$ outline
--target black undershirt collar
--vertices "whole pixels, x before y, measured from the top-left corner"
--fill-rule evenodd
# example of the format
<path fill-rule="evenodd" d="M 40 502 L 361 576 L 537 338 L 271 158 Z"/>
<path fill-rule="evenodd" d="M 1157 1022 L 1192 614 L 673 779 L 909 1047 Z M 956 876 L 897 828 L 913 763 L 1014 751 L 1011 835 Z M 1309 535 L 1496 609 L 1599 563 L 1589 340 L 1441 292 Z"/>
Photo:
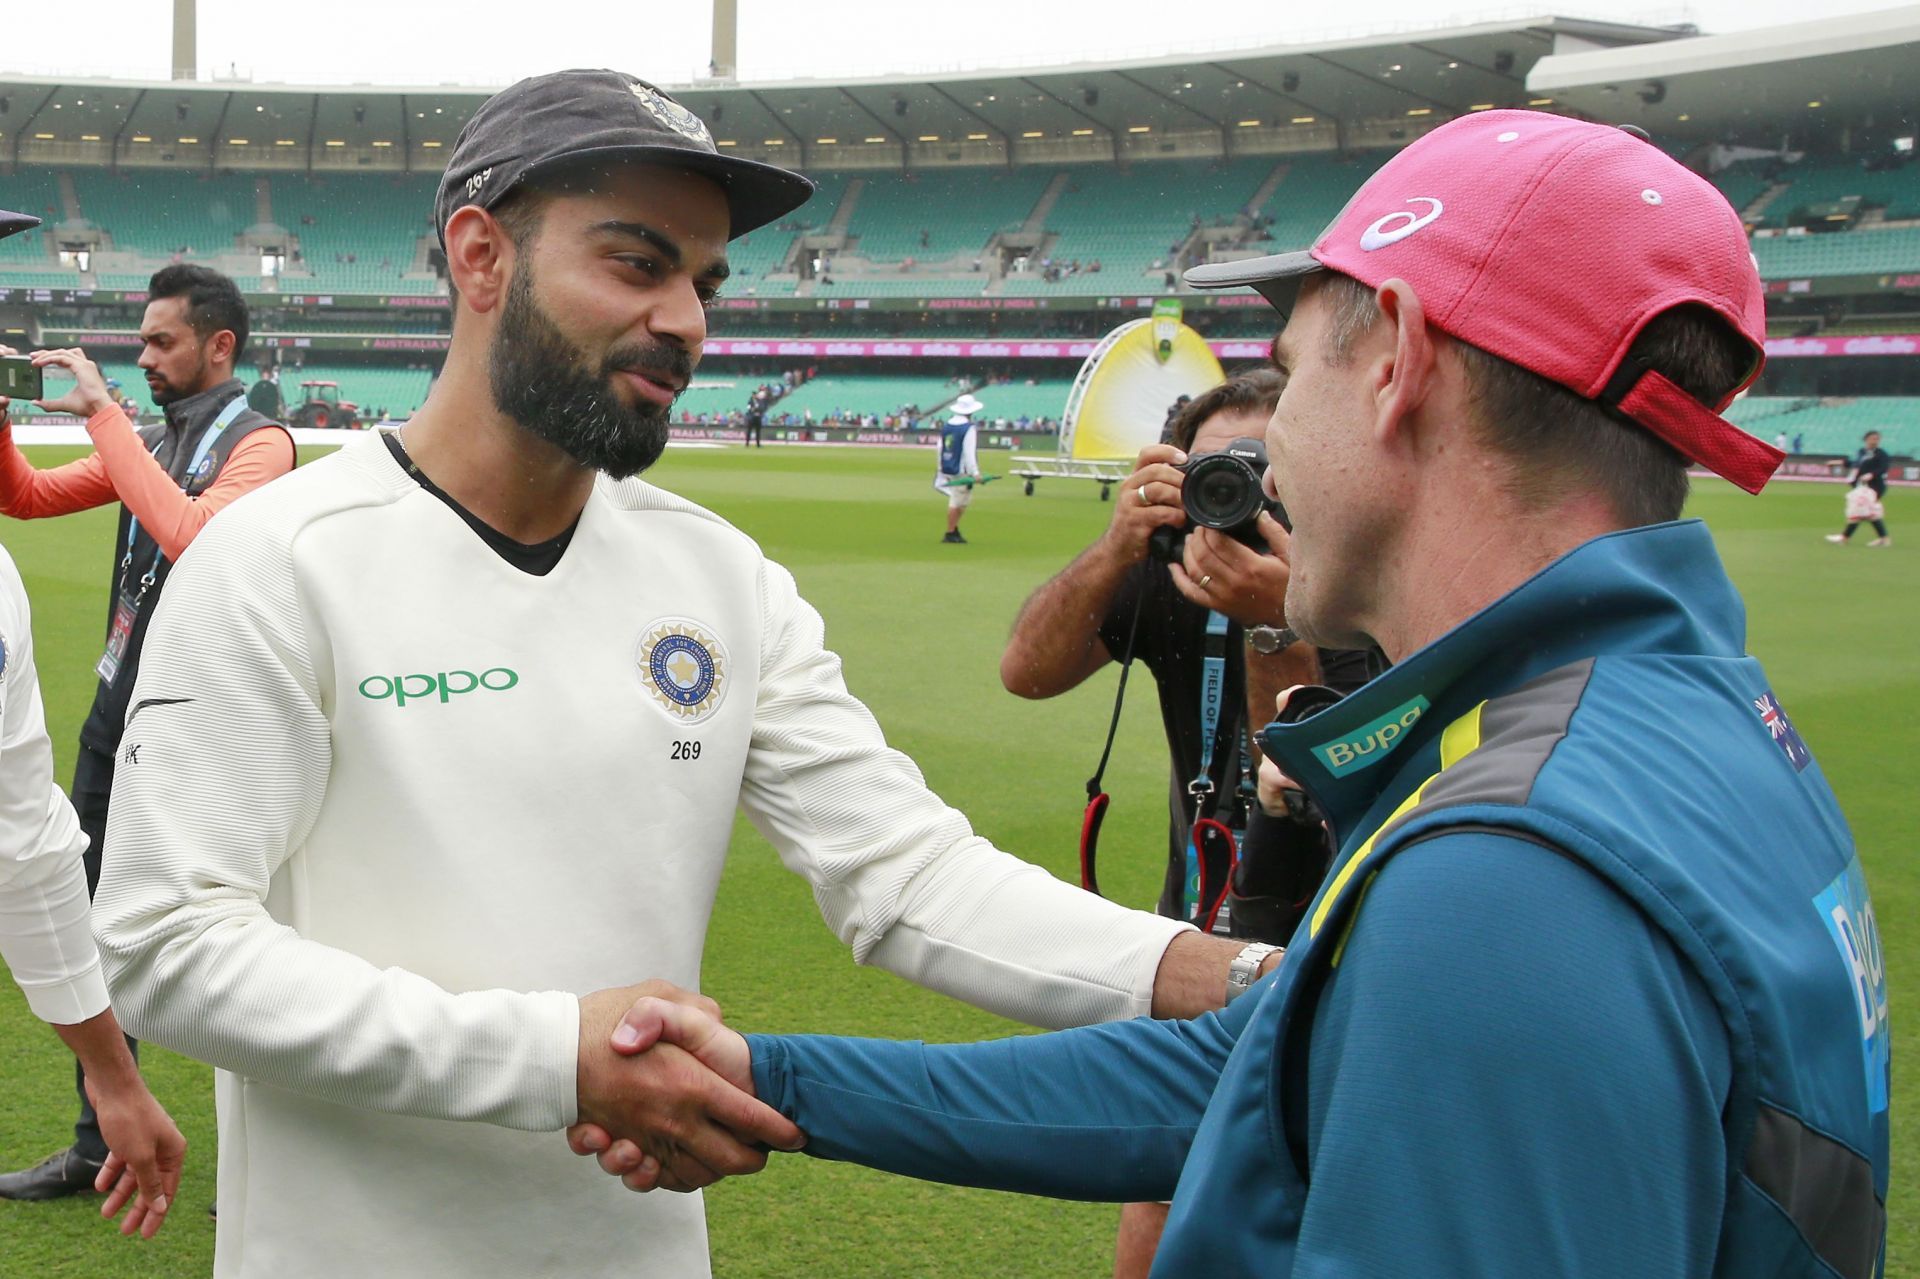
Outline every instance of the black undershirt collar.
<path fill-rule="evenodd" d="M 522 543 L 509 538 L 480 519 L 433 482 L 408 455 L 400 442 L 398 432 L 385 432 L 382 439 L 393 458 L 414 481 L 453 510 L 492 549 L 510 565 L 530 575 L 545 576 L 557 566 L 568 547 L 579 523 L 579 516 L 562 532 L 554 538 L 535 544 Z"/>

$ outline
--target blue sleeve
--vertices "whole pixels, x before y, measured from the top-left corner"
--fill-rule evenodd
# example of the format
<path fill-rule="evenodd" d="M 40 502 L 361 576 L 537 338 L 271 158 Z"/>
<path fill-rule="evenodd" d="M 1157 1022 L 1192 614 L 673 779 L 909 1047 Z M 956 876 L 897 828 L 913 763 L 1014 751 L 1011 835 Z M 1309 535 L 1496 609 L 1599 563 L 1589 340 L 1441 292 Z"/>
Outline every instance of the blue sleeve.
<path fill-rule="evenodd" d="M 1515 837 L 1462 832 L 1432 839 L 1393 856 L 1370 885 L 1337 966 L 1315 1010 L 1306 1084 L 1310 1182 L 1294 1277 L 1458 1275 L 1695 1277 L 1711 1273 L 1725 1194 L 1725 1151 L 1719 1119 L 1731 1081 L 1730 1050 L 1724 1024 L 1703 984 L 1661 931 L 1601 878 L 1564 854 Z"/>
<path fill-rule="evenodd" d="M 757 1094 L 808 1133 L 807 1153 L 924 1179 L 1062 1198 L 1120 1202 L 1169 1198 L 1222 1068 L 1257 999 L 1249 993 L 1224 1012 L 1186 1021 L 1135 1020 L 960 1046 L 816 1036 L 749 1036 Z"/>

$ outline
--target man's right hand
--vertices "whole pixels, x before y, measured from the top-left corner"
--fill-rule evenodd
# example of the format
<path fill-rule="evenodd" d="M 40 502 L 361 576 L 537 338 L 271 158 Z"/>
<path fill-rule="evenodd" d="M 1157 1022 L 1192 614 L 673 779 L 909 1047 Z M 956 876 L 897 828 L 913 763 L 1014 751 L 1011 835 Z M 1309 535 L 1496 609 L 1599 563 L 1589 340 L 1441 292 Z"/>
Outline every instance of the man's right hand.
<path fill-rule="evenodd" d="M 692 1004 L 652 996 L 640 998 L 626 1011 L 611 1037 L 611 1046 L 620 1054 L 648 1056 L 675 1048 L 683 1050 L 747 1095 L 754 1095 L 750 1050 L 744 1038 L 721 1022 L 716 1012 Z M 621 1178 L 630 1189 L 642 1192 L 656 1188 L 683 1189 L 674 1170 L 630 1140 L 612 1138 L 594 1125 L 580 1124 L 568 1130 L 569 1143 L 577 1155 L 596 1154 L 603 1171 Z M 805 1142 L 802 1135 L 799 1142 L 783 1148 L 796 1149 Z"/>
<path fill-rule="evenodd" d="M 577 1153 L 588 1153 L 577 1134 L 593 1129 L 637 1151 L 659 1171 L 648 1186 L 690 1192 L 727 1176 L 758 1172 L 766 1163 L 765 1147 L 796 1150 L 805 1140 L 796 1126 L 752 1096 L 749 1076 L 744 1090 L 680 1047 L 665 1043 L 631 1058 L 614 1050 L 614 1031 L 628 1012 L 641 1000 L 691 1010 L 717 1023 L 718 1005 L 660 981 L 597 992 L 581 998 L 578 1091 L 579 1120 L 568 1134 Z"/>
<path fill-rule="evenodd" d="M 1181 527 L 1186 519 L 1182 498 L 1184 473 L 1175 468 L 1187 460 L 1187 454 L 1170 445 L 1154 444 L 1144 447 L 1137 456 L 1134 471 L 1121 484 L 1116 497 L 1113 518 L 1104 538 L 1112 554 L 1130 564 L 1145 558 L 1153 531 L 1162 526 Z"/>

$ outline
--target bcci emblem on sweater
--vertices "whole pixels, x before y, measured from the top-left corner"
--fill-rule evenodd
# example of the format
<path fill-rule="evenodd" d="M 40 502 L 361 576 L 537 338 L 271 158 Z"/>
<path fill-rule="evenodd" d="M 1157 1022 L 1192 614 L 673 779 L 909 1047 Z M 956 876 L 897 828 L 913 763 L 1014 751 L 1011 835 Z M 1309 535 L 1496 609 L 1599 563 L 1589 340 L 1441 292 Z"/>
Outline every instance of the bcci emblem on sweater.
<path fill-rule="evenodd" d="M 717 639 L 697 623 L 683 619 L 663 619 L 645 628 L 636 656 L 643 683 L 651 695 L 674 718 L 685 723 L 697 723 L 709 717 L 719 706 L 726 679 L 725 652 Z"/>

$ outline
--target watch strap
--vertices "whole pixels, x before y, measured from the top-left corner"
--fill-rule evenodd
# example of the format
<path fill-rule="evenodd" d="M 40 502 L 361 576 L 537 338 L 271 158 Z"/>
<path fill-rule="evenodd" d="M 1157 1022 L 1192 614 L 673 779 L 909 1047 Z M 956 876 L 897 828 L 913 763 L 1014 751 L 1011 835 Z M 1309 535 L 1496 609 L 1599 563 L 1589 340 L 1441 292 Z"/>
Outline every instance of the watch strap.
<path fill-rule="evenodd" d="M 1260 966 L 1269 955 L 1283 950 L 1282 946 L 1256 941 L 1250 943 L 1239 952 L 1230 963 L 1226 988 L 1226 1002 L 1230 1003 L 1240 995 L 1247 991 L 1258 977 Z"/>

